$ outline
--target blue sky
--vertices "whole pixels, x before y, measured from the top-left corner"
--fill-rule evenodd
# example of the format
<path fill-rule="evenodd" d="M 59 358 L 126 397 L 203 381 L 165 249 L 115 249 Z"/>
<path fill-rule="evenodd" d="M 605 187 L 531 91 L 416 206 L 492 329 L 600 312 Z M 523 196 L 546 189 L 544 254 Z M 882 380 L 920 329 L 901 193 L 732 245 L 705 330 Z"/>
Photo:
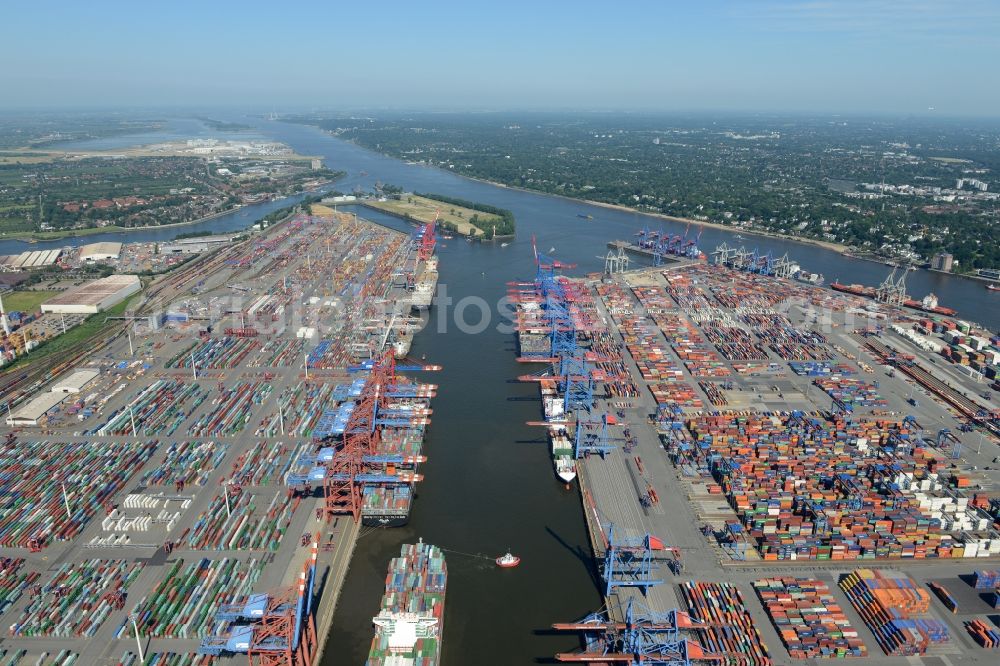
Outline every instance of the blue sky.
<path fill-rule="evenodd" d="M 863 113 L 935 113 L 943 115 L 1000 115 L 1000 2 L 987 0 L 839 0 L 803 2 L 543 1 L 441 2 L 245 1 L 101 2 L 4 0 L 0 52 L 0 107 L 249 105 L 276 108 L 382 106 L 443 109 L 509 109 L 776 110 Z"/>

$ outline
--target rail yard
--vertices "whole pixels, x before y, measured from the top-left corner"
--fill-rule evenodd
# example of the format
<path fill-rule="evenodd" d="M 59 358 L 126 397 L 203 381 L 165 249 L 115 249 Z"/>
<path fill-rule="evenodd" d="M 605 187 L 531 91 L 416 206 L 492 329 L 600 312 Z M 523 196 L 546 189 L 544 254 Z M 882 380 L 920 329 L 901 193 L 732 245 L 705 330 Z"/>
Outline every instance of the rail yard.
<path fill-rule="evenodd" d="M 0 507 L 0 609 L 5 623 L 0 642 L 0 664 L 162 664 L 245 663 L 248 656 L 277 664 L 313 664 L 323 647 L 335 603 L 359 533 L 377 526 L 406 523 L 412 503 L 436 386 L 410 377 L 437 367 L 404 361 L 417 321 L 411 313 L 436 282 L 433 224 L 407 235 L 345 215 L 311 216 L 299 213 L 259 234 L 188 263 L 151 285 L 97 344 L 77 345 L 5 377 L 2 389 L 8 412 L 0 455 L 3 473 Z"/>
<path fill-rule="evenodd" d="M 644 253 L 657 265 L 629 272 L 624 250 L 643 255 L 641 243 L 614 242 L 603 274 L 573 280 L 561 274 L 571 266 L 536 250 L 535 279 L 509 284 L 517 315 L 518 359 L 526 370 L 520 380 L 539 384 L 543 427 L 551 440 L 554 483 L 578 484 L 606 606 L 583 619 L 553 618 L 555 630 L 580 633 L 582 650 L 554 656 L 558 662 L 679 664 L 710 663 L 766 665 L 850 658 L 887 664 L 995 663 L 999 620 L 996 590 L 1000 553 L 997 427 L 1000 423 L 992 353 L 1000 340 L 973 325 L 842 294 L 771 272 L 763 261 L 734 266 L 707 261 L 694 243 L 666 243 Z M 926 340 L 932 332 L 950 333 L 951 348 Z"/>

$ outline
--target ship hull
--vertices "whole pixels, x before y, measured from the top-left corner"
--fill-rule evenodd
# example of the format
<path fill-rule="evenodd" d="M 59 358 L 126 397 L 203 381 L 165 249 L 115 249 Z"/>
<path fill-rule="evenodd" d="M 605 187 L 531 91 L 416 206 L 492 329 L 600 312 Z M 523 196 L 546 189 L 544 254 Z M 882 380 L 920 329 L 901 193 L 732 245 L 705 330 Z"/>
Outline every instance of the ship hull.
<path fill-rule="evenodd" d="M 914 310 L 947 316 L 953 316 L 957 314 L 956 310 L 944 306 L 926 307 L 920 302 L 911 299 L 903 302 L 903 306 Z M 875 298 L 876 292 L 874 288 L 857 285 L 846 285 L 834 283 L 830 285 L 833 290 L 844 293 L 870 298 Z"/>
<path fill-rule="evenodd" d="M 362 525 L 369 527 L 376 527 L 393 528 L 405 526 L 409 520 L 409 514 L 403 514 L 366 515 L 362 514 Z"/>
<path fill-rule="evenodd" d="M 400 556 L 390 561 L 385 590 L 378 615 L 372 618 L 376 630 L 365 666 L 400 666 L 404 664 L 436 666 L 440 663 L 448 572 L 444 556 L 439 548 L 421 541 L 416 544 L 402 546 Z"/>
<path fill-rule="evenodd" d="M 564 483 L 570 483 L 575 480 L 577 475 L 575 471 L 561 471 L 556 468 L 556 475 L 559 480 Z"/>

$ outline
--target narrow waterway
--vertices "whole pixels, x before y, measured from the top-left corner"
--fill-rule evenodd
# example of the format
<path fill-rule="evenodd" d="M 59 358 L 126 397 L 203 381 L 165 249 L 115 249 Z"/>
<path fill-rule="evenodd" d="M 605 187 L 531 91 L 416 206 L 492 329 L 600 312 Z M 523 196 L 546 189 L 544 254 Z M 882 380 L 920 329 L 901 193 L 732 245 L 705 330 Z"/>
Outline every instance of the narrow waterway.
<path fill-rule="evenodd" d="M 371 618 L 377 613 L 389 559 L 398 554 L 400 544 L 422 538 L 445 549 L 449 571 L 443 661 L 444 666 L 527 664 L 578 645 L 576 637 L 548 635 L 546 628 L 556 621 L 573 619 L 601 605 L 600 597 L 591 579 L 588 542 L 577 489 L 567 490 L 554 478 L 543 429 L 525 424 L 541 418 L 536 386 L 508 382 L 531 369 L 515 362 L 513 336 L 496 328 L 501 321 L 494 315 L 483 332 L 473 332 L 481 321 L 480 299 L 496 312 L 496 303 L 506 295 L 507 274 L 532 274 L 531 254 L 511 247 L 500 249 L 455 239 L 439 244 L 440 297 L 446 294 L 456 305 L 433 308 L 426 328 L 416 337 L 410 356 L 443 365 L 443 371 L 421 374 L 421 380 L 439 385 L 424 449 L 429 460 L 421 469 L 426 478 L 419 486 L 410 523 L 403 528 L 371 531 L 361 538 L 338 608 L 323 665 L 364 663 L 372 636 Z M 522 565 L 514 570 L 499 570 L 492 560 L 508 548 L 522 557 Z M 366 218 L 403 229 L 399 219 L 360 209 Z M 469 325 L 464 332 L 456 321 Z"/>

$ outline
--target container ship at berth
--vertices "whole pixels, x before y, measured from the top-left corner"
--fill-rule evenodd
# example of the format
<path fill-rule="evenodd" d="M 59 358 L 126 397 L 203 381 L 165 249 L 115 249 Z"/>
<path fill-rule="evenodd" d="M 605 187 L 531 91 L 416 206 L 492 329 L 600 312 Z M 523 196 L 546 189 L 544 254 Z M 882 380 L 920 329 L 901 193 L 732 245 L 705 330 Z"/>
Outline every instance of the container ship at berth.
<path fill-rule="evenodd" d="M 416 544 L 404 544 L 401 548 L 401 555 L 390 562 L 379 613 L 373 619 L 375 630 L 366 666 L 439 666 L 442 647 L 444 610 L 447 581 L 447 568 L 442 549 L 420 541 Z"/>
<path fill-rule="evenodd" d="M 904 298 L 900 304 L 911 309 L 947 316 L 953 316 L 957 314 L 957 310 L 949 307 L 939 305 L 936 295 L 931 293 L 919 301 L 908 297 Z M 877 289 L 868 286 L 857 284 L 846 285 L 838 282 L 830 284 L 831 289 L 844 293 L 876 299 L 877 295 Z"/>
<path fill-rule="evenodd" d="M 548 433 L 553 468 L 557 478 L 566 483 L 572 482 L 577 476 L 576 464 L 573 454 L 573 446 L 564 423 L 560 423 L 565 417 L 564 398 L 559 395 L 556 381 L 552 379 L 543 379 L 540 383 L 540 387 L 545 421 L 550 422 Z"/>
<path fill-rule="evenodd" d="M 799 270 L 793 274 L 793 279 L 799 282 L 816 286 L 822 286 L 824 283 L 824 278 L 823 274 L 811 273 L 805 270 Z"/>
<path fill-rule="evenodd" d="M 438 263 L 437 257 L 432 256 L 421 264 L 421 269 L 416 279 L 414 289 L 410 297 L 411 307 L 418 311 L 428 310 L 431 305 L 436 291 L 438 279 L 438 273 L 437 269 Z"/>
<path fill-rule="evenodd" d="M 358 374 L 351 383 L 335 387 L 333 397 L 337 404 L 323 411 L 310 433 L 313 439 L 325 443 L 316 453 L 303 457 L 298 466 L 288 477 L 298 479 L 290 484 L 308 484 L 324 478 L 324 467 L 347 446 L 348 433 L 356 433 L 361 425 L 368 427 L 355 413 L 366 398 L 366 392 L 376 393 L 381 396 L 378 406 L 381 421 L 373 434 L 375 438 L 371 455 L 365 455 L 364 468 L 358 481 L 360 494 L 358 512 L 362 524 L 371 527 L 399 527 L 407 524 L 415 496 L 414 487 L 422 478 L 418 467 L 427 460 L 423 450 L 426 431 L 432 412 L 429 401 L 436 396 L 437 385 L 419 383 L 395 373 L 395 368 L 411 366 L 391 366 L 391 374 L 386 375 L 385 366 L 376 369 L 370 359 L 350 369 Z M 438 370 L 439 366 L 416 366 L 426 370 Z M 372 380 L 377 370 L 378 380 Z"/>
<path fill-rule="evenodd" d="M 576 464 L 573 453 L 573 445 L 568 435 L 564 425 L 554 425 L 549 427 L 549 435 L 553 465 L 556 476 L 565 483 L 571 483 L 577 476 Z"/>
<path fill-rule="evenodd" d="M 565 387 L 558 376 L 563 352 L 555 352 L 553 326 L 550 320 L 553 308 L 557 309 L 543 291 L 537 279 L 535 283 L 512 283 L 509 293 L 516 305 L 518 356 L 518 362 L 546 364 L 546 368 L 538 373 L 519 377 L 523 381 L 538 383 L 544 421 L 532 424 L 545 427 L 554 474 L 561 483 L 568 484 L 575 480 L 578 473 L 573 440 L 573 425 L 570 421 L 575 409 L 565 395 Z M 563 322 L 560 327 L 589 330 L 592 323 L 581 304 L 585 304 L 587 297 L 580 285 L 560 276 L 551 276 L 544 283 L 555 282 L 559 288 L 553 287 L 564 301 L 569 322 Z M 566 266 L 545 257 L 544 262 L 554 270 Z M 542 264 L 536 249 L 536 263 Z"/>
<path fill-rule="evenodd" d="M 366 485 L 362 487 L 362 508 L 361 517 L 363 525 L 374 527 L 400 527 L 407 524 L 414 499 L 413 484 L 409 483 Z M 392 476 L 405 472 L 416 475 L 418 462 L 425 459 L 421 454 L 424 437 L 424 426 L 419 426 L 403 429 L 383 429 L 378 449 L 378 456 L 400 456 L 404 463 L 386 464 L 386 474 Z"/>

